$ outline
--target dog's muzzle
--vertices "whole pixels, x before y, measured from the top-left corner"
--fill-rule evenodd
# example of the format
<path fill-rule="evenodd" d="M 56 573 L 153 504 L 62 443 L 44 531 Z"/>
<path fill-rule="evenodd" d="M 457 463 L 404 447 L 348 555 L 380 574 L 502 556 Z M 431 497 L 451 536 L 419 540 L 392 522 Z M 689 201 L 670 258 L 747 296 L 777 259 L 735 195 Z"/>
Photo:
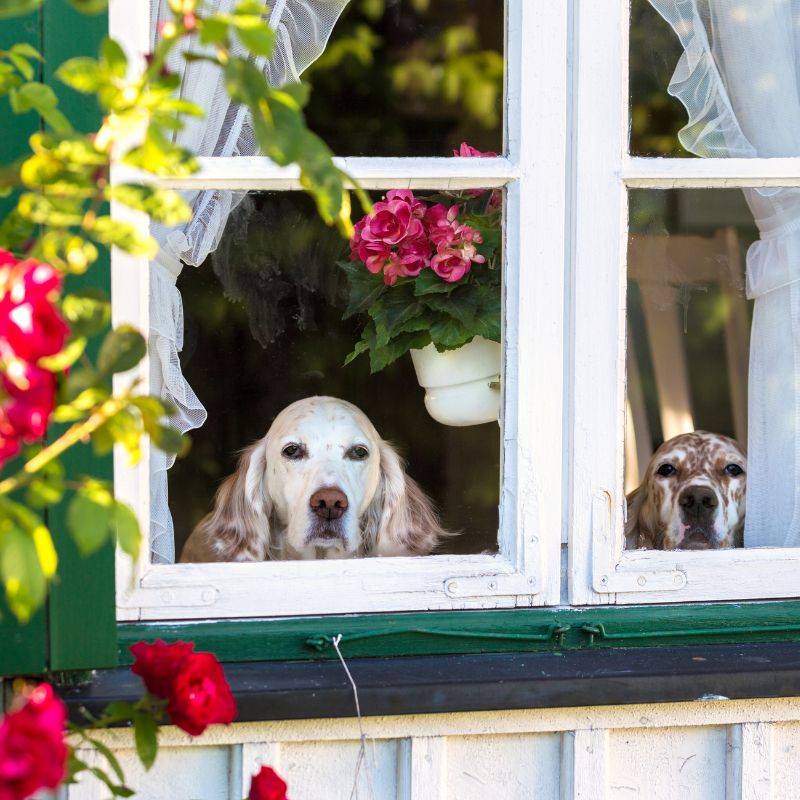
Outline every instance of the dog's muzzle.
<path fill-rule="evenodd" d="M 711 487 L 703 485 L 690 485 L 683 490 L 678 498 L 678 502 L 681 509 L 681 522 L 682 536 L 677 549 L 696 550 L 703 550 L 715 547 L 716 532 L 714 522 L 719 502 L 717 495 Z"/>
<path fill-rule="evenodd" d="M 349 506 L 347 497 L 342 490 L 337 487 L 325 487 L 314 492 L 309 501 L 309 506 L 311 513 L 311 520 L 306 538 L 306 544 L 324 548 L 337 546 L 347 549 L 347 538 L 343 523 L 343 517 Z"/>

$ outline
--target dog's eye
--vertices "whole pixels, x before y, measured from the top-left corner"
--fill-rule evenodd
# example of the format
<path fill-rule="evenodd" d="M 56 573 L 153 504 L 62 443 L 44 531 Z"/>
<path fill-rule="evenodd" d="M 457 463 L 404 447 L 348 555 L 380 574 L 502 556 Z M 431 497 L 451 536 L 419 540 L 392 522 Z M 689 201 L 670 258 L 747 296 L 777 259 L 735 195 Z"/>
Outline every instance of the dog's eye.
<path fill-rule="evenodd" d="M 738 465 L 733 463 L 728 465 L 724 468 L 723 472 L 730 476 L 735 477 L 743 474 L 744 470 Z"/>
<path fill-rule="evenodd" d="M 356 445 L 349 449 L 346 454 L 346 457 L 350 459 L 360 461 L 365 459 L 369 456 L 369 452 L 367 448 L 360 445 Z"/>
<path fill-rule="evenodd" d="M 676 473 L 675 467 L 670 464 L 663 464 L 656 470 L 657 474 L 663 477 L 670 477 Z"/>
<path fill-rule="evenodd" d="M 284 457 L 293 460 L 297 460 L 303 457 L 304 451 L 302 446 L 297 444 L 292 443 L 285 446 L 281 452 Z"/>

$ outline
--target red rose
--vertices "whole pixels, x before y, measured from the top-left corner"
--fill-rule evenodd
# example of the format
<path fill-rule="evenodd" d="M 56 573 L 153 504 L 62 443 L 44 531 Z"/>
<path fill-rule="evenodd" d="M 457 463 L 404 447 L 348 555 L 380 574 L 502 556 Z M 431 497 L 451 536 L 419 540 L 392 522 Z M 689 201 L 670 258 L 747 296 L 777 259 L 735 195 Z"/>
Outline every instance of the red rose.
<path fill-rule="evenodd" d="M 41 264 L 31 259 L 18 263 L 4 250 L 0 262 L 0 291 L 2 295 L 0 302 L 0 336 L 16 356 L 32 363 L 45 356 L 53 355 L 61 351 L 69 329 L 53 305 L 61 287 L 61 276 L 47 264 Z"/>
<path fill-rule="evenodd" d="M 56 382 L 55 376 L 48 371 L 19 360 L 12 360 L 8 365 L 6 374 L 2 376 L 2 383 L 12 400 L 5 408 L 8 420 L 15 430 L 16 436 L 28 441 L 39 439 L 45 435 L 49 418 L 55 406 Z"/>
<path fill-rule="evenodd" d="M 180 641 L 168 645 L 160 639 L 152 644 L 139 642 L 129 647 L 136 660 L 130 671 L 142 678 L 148 691 L 152 694 L 162 698 L 167 698 L 171 696 L 173 683 L 185 659 L 192 653 L 194 644 Z"/>
<path fill-rule="evenodd" d="M 21 445 L 17 431 L 8 419 L 5 409 L 0 406 L 0 465 L 17 455 L 21 450 Z"/>
<path fill-rule="evenodd" d="M 252 776 L 250 791 L 248 796 L 248 800 L 288 800 L 286 795 L 287 785 L 270 766 L 262 766 L 258 774 Z"/>
<path fill-rule="evenodd" d="M 236 706 L 223 672 L 222 668 L 214 655 L 210 653 L 192 653 L 186 657 L 173 681 L 167 711 L 173 723 L 193 736 L 200 735 L 208 725 L 216 723 L 229 724 L 236 718 Z"/>
<path fill-rule="evenodd" d="M 0 800 L 24 800 L 42 788 L 55 789 L 65 777 L 67 749 L 64 739 L 64 727 L 66 716 L 65 704 L 53 694 L 52 687 L 47 684 L 41 684 L 31 692 L 24 706 L 18 710 L 8 713 L 0 725 Z"/>

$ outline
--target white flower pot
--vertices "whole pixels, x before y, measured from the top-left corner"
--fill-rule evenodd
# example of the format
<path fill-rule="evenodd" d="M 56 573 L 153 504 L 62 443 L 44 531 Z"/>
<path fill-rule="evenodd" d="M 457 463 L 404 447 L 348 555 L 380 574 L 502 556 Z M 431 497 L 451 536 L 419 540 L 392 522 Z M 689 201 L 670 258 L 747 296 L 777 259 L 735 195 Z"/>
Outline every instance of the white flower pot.
<path fill-rule="evenodd" d="M 452 426 L 469 426 L 499 420 L 501 395 L 500 380 L 502 349 L 499 343 L 476 336 L 473 341 L 458 349 L 439 353 L 432 343 L 422 349 L 410 350 L 419 384 L 426 390 L 425 405 L 429 415 L 442 424 Z"/>

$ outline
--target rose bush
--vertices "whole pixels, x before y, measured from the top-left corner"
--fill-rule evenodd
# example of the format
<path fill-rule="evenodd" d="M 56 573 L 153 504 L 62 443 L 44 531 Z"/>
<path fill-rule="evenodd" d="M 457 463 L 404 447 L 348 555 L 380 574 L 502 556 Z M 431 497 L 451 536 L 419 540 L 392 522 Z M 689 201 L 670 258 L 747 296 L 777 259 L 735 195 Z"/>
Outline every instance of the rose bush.
<path fill-rule="evenodd" d="M 500 257 L 501 191 L 474 190 L 422 198 L 407 190 L 393 190 L 373 205 L 372 211 L 356 223 L 350 242 L 350 260 L 339 264 L 348 274 L 349 302 L 343 318 L 359 314 L 366 315 L 362 336 L 345 363 L 367 351 L 373 373 L 380 370 L 409 350 L 433 343 L 440 352 L 461 347 L 477 335 L 500 342 Z M 464 143 L 453 155 L 465 157 L 493 157 L 495 153 L 482 153 Z"/>
<path fill-rule="evenodd" d="M 68 750 L 64 737 L 66 710 L 62 701 L 56 697 L 48 684 L 41 684 L 21 697 L 22 704 L 10 711 L 0 723 L 0 800 L 24 800 L 42 789 L 55 789 L 65 778 Z"/>

